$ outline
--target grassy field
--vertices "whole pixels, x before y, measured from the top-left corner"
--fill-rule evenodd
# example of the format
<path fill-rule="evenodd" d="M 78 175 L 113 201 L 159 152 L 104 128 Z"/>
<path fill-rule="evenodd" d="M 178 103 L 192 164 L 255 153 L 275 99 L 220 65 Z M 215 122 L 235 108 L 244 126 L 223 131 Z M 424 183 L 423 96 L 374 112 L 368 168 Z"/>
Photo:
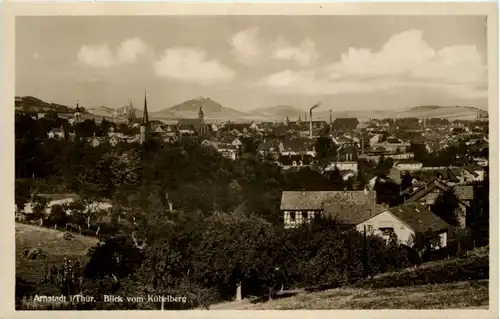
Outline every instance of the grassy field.
<path fill-rule="evenodd" d="M 42 279 L 45 273 L 45 267 L 49 268 L 53 265 L 60 265 L 63 261 L 65 257 L 72 258 L 76 258 L 85 257 L 86 248 L 97 245 L 98 239 L 94 238 L 77 235 L 71 240 L 60 239 L 61 231 L 54 230 L 20 223 L 16 223 L 16 275 L 31 283 L 35 283 Z M 40 248 L 47 255 L 47 259 L 41 260 L 29 260 L 23 257 L 23 253 L 25 249 L 31 249 L 36 247 Z"/>
<path fill-rule="evenodd" d="M 292 310 L 296 309 L 311 310 L 344 309 L 439 309 L 462 308 L 479 308 L 488 309 L 488 280 L 440 284 L 374 289 L 352 288 L 340 288 L 311 293 L 300 293 L 292 297 L 277 299 L 268 302 L 253 304 L 249 302 L 232 308 L 228 306 L 223 308 L 228 309 L 268 310 Z"/>

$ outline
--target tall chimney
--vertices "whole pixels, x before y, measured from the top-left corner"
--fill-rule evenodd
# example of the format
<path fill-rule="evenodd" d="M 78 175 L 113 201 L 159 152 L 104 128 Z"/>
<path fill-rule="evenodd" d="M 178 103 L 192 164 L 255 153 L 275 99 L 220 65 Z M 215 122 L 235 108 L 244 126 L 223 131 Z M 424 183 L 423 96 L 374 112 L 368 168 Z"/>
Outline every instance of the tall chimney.
<path fill-rule="evenodd" d="M 305 122 L 307 122 L 307 112 L 305 112 Z"/>
<path fill-rule="evenodd" d="M 312 125 L 312 109 L 311 107 L 310 114 L 310 128 L 309 126 L 310 130 L 310 139 L 314 138 L 313 137 L 313 135 L 312 128 L 313 130 Z"/>
<path fill-rule="evenodd" d="M 329 130 L 331 136 L 332 133 L 332 110 L 330 110 L 329 119 Z"/>

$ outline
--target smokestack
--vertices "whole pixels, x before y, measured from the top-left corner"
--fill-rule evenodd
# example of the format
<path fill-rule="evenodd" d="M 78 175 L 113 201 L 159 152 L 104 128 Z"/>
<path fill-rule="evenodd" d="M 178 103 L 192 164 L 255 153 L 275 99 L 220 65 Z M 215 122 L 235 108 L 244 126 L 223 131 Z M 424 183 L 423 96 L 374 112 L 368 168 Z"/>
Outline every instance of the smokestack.
<path fill-rule="evenodd" d="M 305 112 L 305 120 L 307 123 L 307 112 Z"/>
<path fill-rule="evenodd" d="M 316 108 L 320 106 L 320 103 L 318 103 L 314 105 L 310 110 L 310 139 L 314 138 L 313 137 L 312 126 L 312 111 Z"/>
<path fill-rule="evenodd" d="M 332 133 L 332 110 L 330 110 L 330 112 L 329 117 L 330 115 L 329 122 L 329 126 L 330 136 Z"/>
<path fill-rule="evenodd" d="M 312 125 L 312 107 L 310 110 L 310 139 L 314 138 L 313 137 L 313 135 L 312 128 L 313 130 Z"/>

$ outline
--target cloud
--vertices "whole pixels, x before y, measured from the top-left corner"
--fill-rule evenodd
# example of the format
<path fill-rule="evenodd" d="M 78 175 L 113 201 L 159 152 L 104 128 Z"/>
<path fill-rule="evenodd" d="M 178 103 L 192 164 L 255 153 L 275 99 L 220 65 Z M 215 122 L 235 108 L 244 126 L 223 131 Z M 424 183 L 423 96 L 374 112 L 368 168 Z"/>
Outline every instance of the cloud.
<path fill-rule="evenodd" d="M 161 77 L 165 77 L 187 82 L 195 82 L 206 85 L 230 80 L 234 78 L 235 72 L 218 61 L 209 59 L 205 51 L 192 48 L 174 48 L 165 50 L 163 56 L 153 64 L 156 74 Z"/>
<path fill-rule="evenodd" d="M 121 64 L 129 64 L 135 62 L 139 56 L 145 55 L 149 50 L 147 45 L 139 38 L 132 38 L 122 41 L 114 54 L 108 45 L 103 44 L 95 45 L 85 45 L 81 47 L 78 56 L 79 61 L 87 65 L 95 67 L 102 67 L 107 68 Z"/>
<path fill-rule="evenodd" d="M 276 41 L 273 49 L 271 54 L 272 58 L 280 60 L 290 60 L 295 61 L 298 65 L 302 66 L 306 66 L 310 64 L 317 59 L 319 55 L 316 50 L 316 46 L 314 41 L 310 39 L 305 39 L 300 45 L 296 46 L 290 46 L 281 38 Z"/>
<path fill-rule="evenodd" d="M 351 48 L 346 52 L 342 54 L 339 61 L 314 69 L 296 71 L 288 69 L 268 76 L 260 80 L 257 85 L 266 87 L 278 93 L 289 93 L 294 92 L 308 94 L 321 94 L 330 95 L 342 93 L 366 93 L 403 87 L 426 88 L 442 90 L 455 95 L 466 98 L 475 98 L 487 96 L 487 67 L 483 62 L 480 54 L 475 47 L 466 45 L 445 47 L 437 51 L 429 46 L 423 38 L 422 32 L 418 30 L 410 30 L 391 37 L 382 47 L 380 51 L 374 53 L 371 49 L 361 48 Z"/>
<path fill-rule="evenodd" d="M 259 33 L 259 28 L 253 27 L 241 31 L 236 34 L 231 38 L 230 43 L 232 47 L 231 51 L 234 57 L 237 61 L 241 63 L 250 65 L 256 62 L 262 54 L 261 46 L 257 38 Z"/>
<path fill-rule="evenodd" d="M 116 56 L 119 63 L 131 63 L 135 62 L 138 57 L 146 54 L 148 50 L 148 46 L 139 38 L 130 38 L 132 39 L 127 39 L 122 42 L 118 48 Z"/>

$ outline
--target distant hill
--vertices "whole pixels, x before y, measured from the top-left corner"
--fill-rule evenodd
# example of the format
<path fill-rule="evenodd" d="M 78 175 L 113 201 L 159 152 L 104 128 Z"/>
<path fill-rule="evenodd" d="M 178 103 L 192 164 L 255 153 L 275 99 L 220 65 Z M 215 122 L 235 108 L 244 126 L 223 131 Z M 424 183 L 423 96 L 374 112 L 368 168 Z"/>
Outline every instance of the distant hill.
<path fill-rule="evenodd" d="M 60 113 L 65 113 L 72 112 L 71 108 L 65 105 L 54 103 L 48 103 L 42 100 L 35 97 L 30 96 L 26 96 L 22 97 L 16 96 L 15 99 L 15 105 L 16 109 L 21 109 L 25 111 L 38 112 L 45 112 L 54 111 Z"/>
<path fill-rule="evenodd" d="M 200 97 L 201 98 L 191 99 L 168 108 L 166 108 L 156 112 L 150 112 L 151 118 L 160 119 L 196 118 L 197 118 L 200 107 L 202 107 L 205 119 L 230 120 L 241 120 L 249 117 L 249 114 L 235 110 L 231 108 L 223 106 L 215 101 L 211 100 L 210 98 Z"/>
<path fill-rule="evenodd" d="M 275 106 L 255 109 L 250 112 L 254 115 L 266 119 L 284 120 L 288 117 L 289 119 L 293 121 L 297 120 L 300 116 L 303 121 L 306 111 L 287 105 L 279 105 Z"/>

